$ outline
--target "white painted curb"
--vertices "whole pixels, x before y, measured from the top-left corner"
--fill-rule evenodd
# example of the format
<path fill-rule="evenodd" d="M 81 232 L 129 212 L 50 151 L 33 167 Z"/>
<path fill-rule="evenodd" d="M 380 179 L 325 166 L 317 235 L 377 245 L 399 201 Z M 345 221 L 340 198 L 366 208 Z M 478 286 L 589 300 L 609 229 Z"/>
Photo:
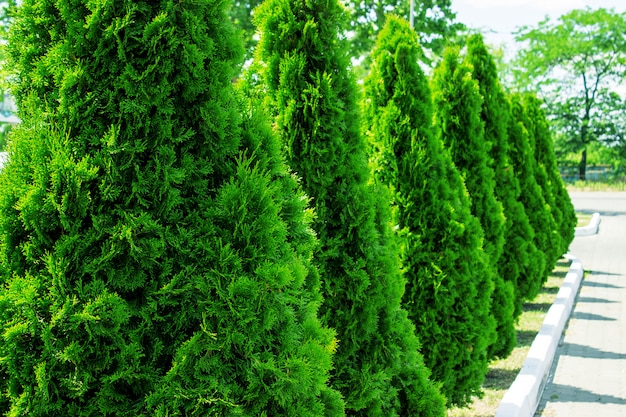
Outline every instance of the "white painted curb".
<path fill-rule="evenodd" d="M 531 346 L 527 357 L 517 377 L 503 398 L 494 417 L 533 417 L 538 406 L 558 345 L 572 309 L 584 272 L 581 262 L 569 253 L 566 257 L 572 261 L 568 272 L 558 293 L 555 301 L 548 311 L 541 328 Z"/>
<path fill-rule="evenodd" d="M 600 222 L 600 214 L 596 212 L 592 216 L 590 221 L 588 225 L 583 227 L 575 227 L 575 236 L 589 236 L 597 234 Z"/>

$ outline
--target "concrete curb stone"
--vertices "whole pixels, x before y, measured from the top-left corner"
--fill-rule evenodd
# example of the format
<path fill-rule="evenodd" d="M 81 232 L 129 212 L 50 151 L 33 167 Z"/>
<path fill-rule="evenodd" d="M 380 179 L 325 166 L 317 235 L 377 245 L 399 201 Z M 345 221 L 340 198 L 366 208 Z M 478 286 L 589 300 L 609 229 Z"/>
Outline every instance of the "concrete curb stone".
<path fill-rule="evenodd" d="M 597 234 L 600 222 L 600 213 L 595 212 L 592 216 L 590 221 L 588 225 L 583 227 L 575 227 L 575 236 L 589 236 Z"/>
<path fill-rule="evenodd" d="M 518 375 L 502 400 L 496 412 L 495 417 L 532 417 L 537 409 L 558 345 L 572 310 L 574 302 L 580 286 L 584 272 L 582 264 L 575 256 L 568 254 L 564 256 L 571 260 L 570 268 L 557 295 L 555 301 L 548 311 L 541 328 L 531 346 L 526 359 Z"/>

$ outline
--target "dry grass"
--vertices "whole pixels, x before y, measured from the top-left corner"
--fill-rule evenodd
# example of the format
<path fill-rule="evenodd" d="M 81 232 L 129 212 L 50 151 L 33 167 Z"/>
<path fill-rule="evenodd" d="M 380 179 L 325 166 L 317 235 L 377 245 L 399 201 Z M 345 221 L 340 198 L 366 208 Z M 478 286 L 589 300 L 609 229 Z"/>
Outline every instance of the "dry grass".
<path fill-rule="evenodd" d="M 577 223 L 576 227 L 583 227 L 588 225 L 591 219 L 592 215 L 593 214 L 588 213 L 584 213 L 578 212 L 576 214 L 578 222 Z"/>
<path fill-rule="evenodd" d="M 568 191 L 626 191 L 626 182 L 621 181 L 607 182 L 578 181 L 573 182 L 565 184 Z"/>
<path fill-rule="evenodd" d="M 477 398 L 467 408 L 453 408 L 448 411 L 447 417 L 493 417 L 495 414 L 501 400 L 517 376 L 527 355 L 531 345 L 541 326 L 548 310 L 554 301 L 557 293 L 569 269 L 569 261 L 562 259 L 557 264 L 552 274 L 536 298 L 524 305 L 524 311 L 520 317 L 516 326 L 518 344 L 509 357 L 492 362 L 483 384 L 484 394 L 482 398 Z"/>

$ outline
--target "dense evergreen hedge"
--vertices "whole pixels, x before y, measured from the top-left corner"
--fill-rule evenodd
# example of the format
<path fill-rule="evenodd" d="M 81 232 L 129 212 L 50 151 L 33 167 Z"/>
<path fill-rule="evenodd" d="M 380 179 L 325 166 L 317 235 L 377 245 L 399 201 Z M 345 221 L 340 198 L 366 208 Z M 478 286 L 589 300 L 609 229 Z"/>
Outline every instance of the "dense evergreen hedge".
<path fill-rule="evenodd" d="M 523 299 L 533 297 L 573 238 L 575 213 L 557 170 L 547 120 L 536 97 L 513 95 L 508 103 L 499 85 L 494 64 L 479 36 L 470 36 L 466 61 L 449 48 L 433 79 L 433 95 L 418 65 L 420 50 L 416 36 L 403 19 L 389 17 L 377 43 L 372 71 L 365 84 L 364 121 L 357 103 L 359 98 L 342 32 L 346 14 L 337 0 L 267 0 L 256 14 L 262 35 L 257 55 L 256 99 L 243 101 L 234 90 L 242 53 L 241 41 L 225 13 L 227 2 L 213 0 L 191 1 L 22 0 L 8 43 L 22 125 L 13 130 L 9 147 L 10 158 L 0 177 L 0 413 L 8 415 L 129 416 L 444 416 L 445 403 L 464 406 L 479 392 L 490 358 L 508 355 L 515 342 L 513 323 Z M 360 129 L 364 125 L 371 143 L 367 145 Z"/>
<path fill-rule="evenodd" d="M 495 339 L 495 320 L 491 314 L 491 298 L 493 287 L 486 263 L 488 259 L 482 249 L 483 232 L 479 222 L 471 213 L 469 198 L 459 172 L 432 126 L 433 114 L 431 94 L 426 77 L 418 64 L 421 51 L 415 33 L 404 19 L 389 15 L 372 54 L 373 63 L 370 75 L 365 79 L 364 122 L 370 141 L 370 157 L 376 180 L 391 189 L 396 207 L 398 230 L 403 240 L 402 258 L 407 282 L 404 304 L 416 326 L 426 364 L 432 371 L 432 377 L 440 383 L 450 405 L 466 405 L 473 395 L 478 395 L 488 367 L 487 348 Z"/>
<path fill-rule="evenodd" d="M 539 108 L 535 105 L 535 101 L 527 94 L 522 95 L 522 105 L 524 108 L 524 122 L 526 130 L 528 134 L 534 176 L 545 203 L 545 209 L 550 219 L 549 223 L 546 225 L 549 244 L 549 250 L 545 251 L 547 261 L 545 274 L 546 278 L 551 272 L 558 259 L 562 253 L 563 240 L 558 232 L 559 226 L 562 220 L 561 212 L 556 203 L 555 198 L 550 185 L 546 168 L 543 164 L 538 164 L 538 153 L 543 121 L 540 118 L 544 115 L 539 114 Z"/>
<path fill-rule="evenodd" d="M 472 77 L 472 66 L 460 59 L 458 48 L 450 47 L 445 50 L 443 59 L 436 69 L 433 78 L 433 96 L 436 125 L 441 131 L 444 144 L 450 151 L 455 164 L 461 172 L 466 184 L 472 203 L 472 212 L 480 221 L 485 234 L 484 246 L 485 252 L 489 255 L 492 278 L 495 284 L 492 307 L 497 323 L 497 339 L 490 349 L 490 357 L 504 356 L 508 355 L 517 342 L 514 326 L 514 291 L 512 283 L 504 280 L 497 268 L 498 262 L 503 250 L 505 234 L 505 219 L 502 205 L 495 196 L 496 185 L 488 151 L 488 146 L 484 138 L 484 124 L 481 119 L 482 100 L 477 82 Z"/>
<path fill-rule="evenodd" d="M 522 98 L 531 123 L 531 131 L 535 142 L 534 158 L 541 175 L 537 177 L 539 184 L 543 191 L 544 197 L 550 205 L 555 222 L 557 238 L 561 244 L 554 255 L 557 259 L 568 251 L 569 246 L 573 240 L 577 219 L 575 211 L 559 172 L 554 151 L 553 141 L 545 111 L 541 107 L 542 103 L 537 97 L 531 94 L 527 94 Z"/>
<path fill-rule="evenodd" d="M 337 329 L 339 342 L 331 384 L 345 394 L 347 414 L 357 416 L 439 416 L 444 414 L 444 400 L 428 378 L 428 372 L 423 363 L 413 325 L 401 305 L 404 283 L 400 270 L 398 249 L 391 229 L 388 197 L 382 197 L 385 191 L 368 184 L 370 174 L 365 153 L 365 144 L 360 131 L 360 112 L 357 102 L 356 84 L 348 71 L 349 61 L 346 44 L 339 35 L 346 15 L 337 1 L 313 0 L 306 2 L 287 0 L 268 0 L 257 11 L 261 37 L 256 57 L 264 66 L 263 72 L 276 114 L 276 124 L 283 138 L 289 164 L 302 179 L 303 187 L 312 200 L 316 211 L 315 229 L 322 244 L 315 258 L 319 261 L 324 301 L 321 310 L 326 323 Z"/>
<path fill-rule="evenodd" d="M 15 86 L 22 122 L 12 137 L 9 162 L 0 176 L 0 275 L 3 285 L 0 295 L 1 412 L 8 415 L 121 416 L 314 416 L 344 415 L 341 395 L 327 385 L 335 343 L 333 331 L 321 326 L 316 314 L 320 301 L 318 273 L 310 261 L 315 244 L 305 199 L 280 157 L 278 145 L 268 128 L 252 116 L 243 119 L 231 85 L 242 48 L 224 12 L 225 2 L 23 0 L 9 43 L 19 84 Z"/>
<path fill-rule="evenodd" d="M 537 264 L 541 265 L 541 257 L 534 243 L 534 233 L 525 209 L 520 200 L 521 188 L 509 158 L 509 149 L 508 126 L 510 114 L 510 105 L 498 79 L 497 68 L 483 41 L 482 35 L 476 34 L 469 37 L 467 43 L 467 60 L 473 67 L 473 78 L 477 80 L 483 101 L 481 109 L 481 118 L 485 127 L 484 133 L 495 177 L 495 195 L 502 203 L 506 220 L 505 227 L 505 242 L 502 254 L 499 258 L 497 267 L 501 276 L 512 283 L 515 295 L 515 304 L 514 317 L 517 318 L 522 312 L 523 301 L 536 297 L 536 293 L 526 291 L 535 289 L 534 285 L 528 285 L 527 281 L 533 281 L 542 272 L 537 268 Z"/>
<path fill-rule="evenodd" d="M 554 220 L 550 213 L 541 190 L 537 182 L 535 174 L 535 161 L 533 152 L 534 148 L 527 127 L 531 124 L 524 107 L 521 95 L 513 94 L 508 97 L 511 103 L 512 116 L 509 122 L 509 142 L 511 146 L 509 155 L 521 187 L 520 200 L 524 206 L 535 234 L 535 244 L 543 259 L 537 258 L 537 266 L 540 266 L 538 275 L 534 280 L 530 280 L 526 283 L 527 287 L 526 291 L 530 294 L 537 293 L 553 268 L 554 254 L 560 243 L 555 238 L 554 229 L 555 231 Z"/>

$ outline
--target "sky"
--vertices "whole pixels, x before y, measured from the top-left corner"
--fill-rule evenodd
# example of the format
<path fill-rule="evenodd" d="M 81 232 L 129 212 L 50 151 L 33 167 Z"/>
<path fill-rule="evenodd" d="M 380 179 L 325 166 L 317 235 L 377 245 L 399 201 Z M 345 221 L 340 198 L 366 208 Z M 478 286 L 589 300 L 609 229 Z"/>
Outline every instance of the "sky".
<path fill-rule="evenodd" d="M 617 12 L 626 12 L 626 0 L 452 0 L 452 8 L 457 14 L 457 20 L 472 28 L 481 29 L 485 35 L 485 41 L 495 46 L 503 46 L 508 55 L 515 50 L 514 38 L 511 33 L 521 26 L 535 26 L 547 16 L 554 20 L 574 9 L 583 9 L 588 6 L 594 9 L 599 8 L 613 9 Z"/>

